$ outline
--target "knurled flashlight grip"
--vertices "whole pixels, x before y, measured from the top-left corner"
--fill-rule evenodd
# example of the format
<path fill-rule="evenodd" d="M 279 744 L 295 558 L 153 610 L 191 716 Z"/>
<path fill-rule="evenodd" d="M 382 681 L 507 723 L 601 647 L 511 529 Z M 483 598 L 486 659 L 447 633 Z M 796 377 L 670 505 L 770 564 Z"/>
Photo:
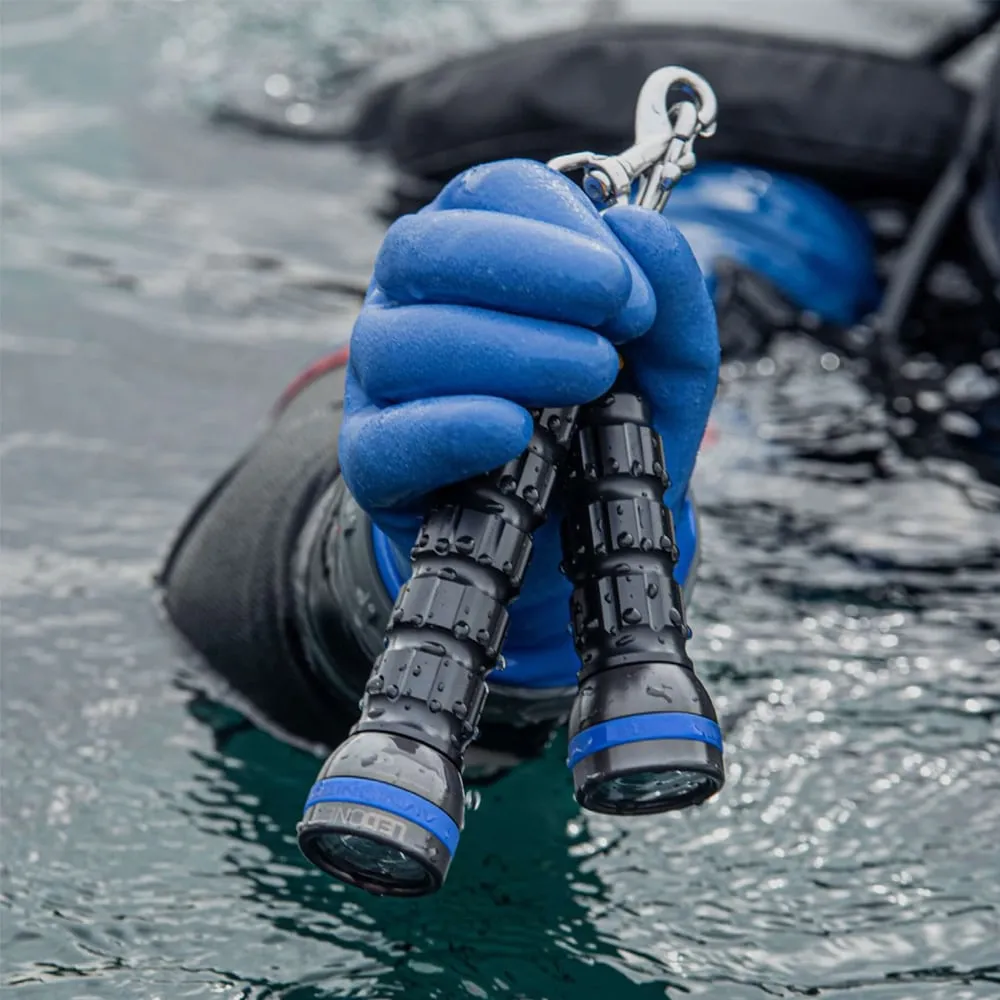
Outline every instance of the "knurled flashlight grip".
<path fill-rule="evenodd" d="M 632 387 L 626 370 L 608 395 L 582 409 L 565 474 L 566 508 L 562 526 L 563 569 L 573 584 L 571 619 L 576 648 L 581 660 L 580 687 L 569 722 L 569 761 L 578 801 L 591 810 L 616 814 L 659 812 L 696 805 L 717 792 L 724 780 L 721 732 L 712 702 L 695 673 L 685 645 L 689 635 L 680 588 L 673 576 L 678 554 L 672 517 L 662 498 L 668 482 L 661 438 L 652 425 L 648 406 Z"/>
<path fill-rule="evenodd" d="M 564 571 L 575 587 L 571 603 L 573 637 L 583 665 L 579 677 L 581 684 L 596 672 L 655 658 L 692 667 L 685 650 L 687 636 L 680 589 L 672 574 L 678 558 L 673 519 L 661 499 L 668 484 L 661 438 L 650 423 L 649 408 L 637 393 L 621 386 L 622 377 L 612 391 L 582 411 L 565 473 L 567 508 L 562 528 Z"/>
<path fill-rule="evenodd" d="M 411 553 L 413 573 L 398 595 L 386 633 L 386 648 L 373 666 L 355 733 L 374 730 L 408 736 L 437 750 L 461 768 L 462 754 L 475 735 L 487 694 L 485 675 L 496 666 L 509 626 L 507 607 L 520 590 L 532 551 L 532 534 L 544 520 L 557 482 L 558 472 L 572 440 L 578 407 L 538 410 L 533 435 L 525 452 L 496 471 L 445 490 L 424 522 Z"/>

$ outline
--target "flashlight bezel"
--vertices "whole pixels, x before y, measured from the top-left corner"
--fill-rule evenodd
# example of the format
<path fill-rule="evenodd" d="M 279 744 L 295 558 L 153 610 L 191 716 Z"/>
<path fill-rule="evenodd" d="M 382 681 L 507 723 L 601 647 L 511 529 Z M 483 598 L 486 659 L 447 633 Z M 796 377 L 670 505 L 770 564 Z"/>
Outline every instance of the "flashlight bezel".
<path fill-rule="evenodd" d="M 443 885 L 464 824 L 464 787 L 457 765 L 431 747 L 409 738 L 375 731 L 356 731 L 329 757 L 309 795 L 297 832 L 300 850 L 310 862 L 334 878 L 380 896 L 412 897 L 434 893 Z M 393 883 L 391 878 L 366 872 L 324 848 L 323 837 L 354 835 L 400 852 L 420 865 L 427 877 L 419 883 Z"/>
<path fill-rule="evenodd" d="M 573 776 L 575 799 L 588 811 L 614 815 L 643 815 L 675 811 L 699 805 L 716 795 L 725 784 L 722 732 L 710 697 L 691 667 L 677 663 L 645 661 L 593 672 L 583 679 L 570 719 L 567 765 Z M 601 790 L 613 779 L 644 772 L 661 773 L 682 771 L 705 776 L 705 785 L 683 796 L 611 804 Z"/>
<path fill-rule="evenodd" d="M 712 745 L 688 740 L 661 739 L 614 745 L 583 758 L 572 769 L 576 801 L 588 811 L 607 815 L 636 816 L 678 811 L 701 805 L 719 792 L 724 784 L 724 770 L 721 750 Z M 641 798 L 611 802 L 606 792 L 607 785 L 614 780 L 644 773 L 665 775 L 672 772 L 696 775 L 704 779 L 699 786 L 682 795 L 645 801 Z"/>
<path fill-rule="evenodd" d="M 442 886 L 451 856 L 442 845 L 437 857 L 445 858 L 445 865 L 435 864 L 417 850 L 392 837 L 368 830 L 363 830 L 327 821 L 321 815 L 299 824 L 297 832 L 300 849 L 310 862 L 331 877 L 375 895 L 404 898 L 417 897 L 435 892 Z M 340 837 L 354 836 L 399 852 L 419 866 L 423 876 L 420 882 L 393 882 L 390 878 L 378 876 L 337 858 L 323 841 L 332 835 Z M 393 824 L 398 818 L 377 810 L 368 810 L 369 814 L 381 813 L 387 823 Z"/>

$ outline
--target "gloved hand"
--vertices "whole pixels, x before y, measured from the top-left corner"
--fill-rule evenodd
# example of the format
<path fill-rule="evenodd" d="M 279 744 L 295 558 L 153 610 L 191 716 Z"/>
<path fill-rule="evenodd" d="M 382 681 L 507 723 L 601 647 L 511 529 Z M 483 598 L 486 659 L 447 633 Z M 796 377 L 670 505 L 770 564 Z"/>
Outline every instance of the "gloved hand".
<path fill-rule="evenodd" d="M 430 206 L 391 225 L 377 258 L 371 288 L 352 334 L 340 447 L 341 471 L 352 494 L 392 542 L 399 565 L 405 569 L 429 492 L 497 467 L 524 451 L 533 430 L 527 407 L 574 405 L 594 400 L 610 388 L 618 372 L 617 346 L 651 407 L 655 426 L 663 438 L 670 481 L 664 502 L 679 514 L 716 389 L 720 353 L 714 313 L 699 267 L 684 238 L 660 215 L 633 207 L 615 207 L 601 216 L 582 192 L 566 178 L 533 161 L 510 160 L 474 167 L 449 183 Z M 561 557 L 557 523 L 552 517 L 535 535 L 535 550 L 520 599 L 512 605 L 508 650 L 566 641 L 570 586 L 557 569 Z"/>

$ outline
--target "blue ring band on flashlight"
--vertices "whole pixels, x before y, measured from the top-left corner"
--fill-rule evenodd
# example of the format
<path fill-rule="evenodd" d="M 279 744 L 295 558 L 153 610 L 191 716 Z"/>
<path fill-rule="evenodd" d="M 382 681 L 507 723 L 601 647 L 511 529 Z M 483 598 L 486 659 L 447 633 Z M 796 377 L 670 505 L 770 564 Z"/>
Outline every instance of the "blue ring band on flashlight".
<path fill-rule="evenodd" d="M 567 767 L 571 769 L 588 756 L 606 749 L 630 743 L 666 739 L 687 740 L 705 743 L 722 750 L 723 742 L 721 730 L 717 723 L 704 717 L 688 713 L 650 713 L 623 717 L 596 725 L 580 732 L 570 741 L 567 762 Z"/>
<path fill-rule="evenodd" d="M 343 803 L 374 808 L 393 814 L 420 827 L 438 838 L 444 844 L 450 855 L 454 853 L 459 841 L 460 831 L 456 823 L 448 814 L 420 796 L 407 790 L 377 780 L 345 777 L 332 777 L 316 782 L 310 792 L 305 807 L 305 811 L 318 804 L 327 803 Z"/>

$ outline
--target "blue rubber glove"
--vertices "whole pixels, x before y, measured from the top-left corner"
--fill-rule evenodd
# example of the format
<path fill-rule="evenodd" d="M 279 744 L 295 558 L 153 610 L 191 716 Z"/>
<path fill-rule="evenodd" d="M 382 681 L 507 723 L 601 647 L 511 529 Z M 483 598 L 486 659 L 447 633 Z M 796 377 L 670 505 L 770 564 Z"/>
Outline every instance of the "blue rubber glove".
<path fill-rule="evenodd" d="M 340 445 L 341 471 L 350 490 L 375 523 L 383 577 L 392 591 L 408 574 L 409 556 L 428 492 L 500 466 L 523 451 L 533 431 L 528 407 L 584 404 L 608 391 L 618 372 L 617 346 L 652 409 L 654 425 L 663 437 L 671 484 L 664 497 L 676 517 L 683 564 L 690 565 L 694 541 L 687 489 L 716 389 L 720 354 L 714 312 L 698 265 L 683 236 L 661 216 L 632 207 L 615 207 L 601 216 L 574 183 L 536 162 L 512 160 L 476 167 L 455 178 L 426 209 L 393 223 L 377 256 L 371 288 L 352 335 Z M 520 598 L 511 608 L 506 671 L 492 681 L 544 686 L 571 683 L 578 665 L 568 632 L 570 585 L 557 569 L 561 557 L 556 518 L 551 518 L 535 535 L 534 553 Z"/>

